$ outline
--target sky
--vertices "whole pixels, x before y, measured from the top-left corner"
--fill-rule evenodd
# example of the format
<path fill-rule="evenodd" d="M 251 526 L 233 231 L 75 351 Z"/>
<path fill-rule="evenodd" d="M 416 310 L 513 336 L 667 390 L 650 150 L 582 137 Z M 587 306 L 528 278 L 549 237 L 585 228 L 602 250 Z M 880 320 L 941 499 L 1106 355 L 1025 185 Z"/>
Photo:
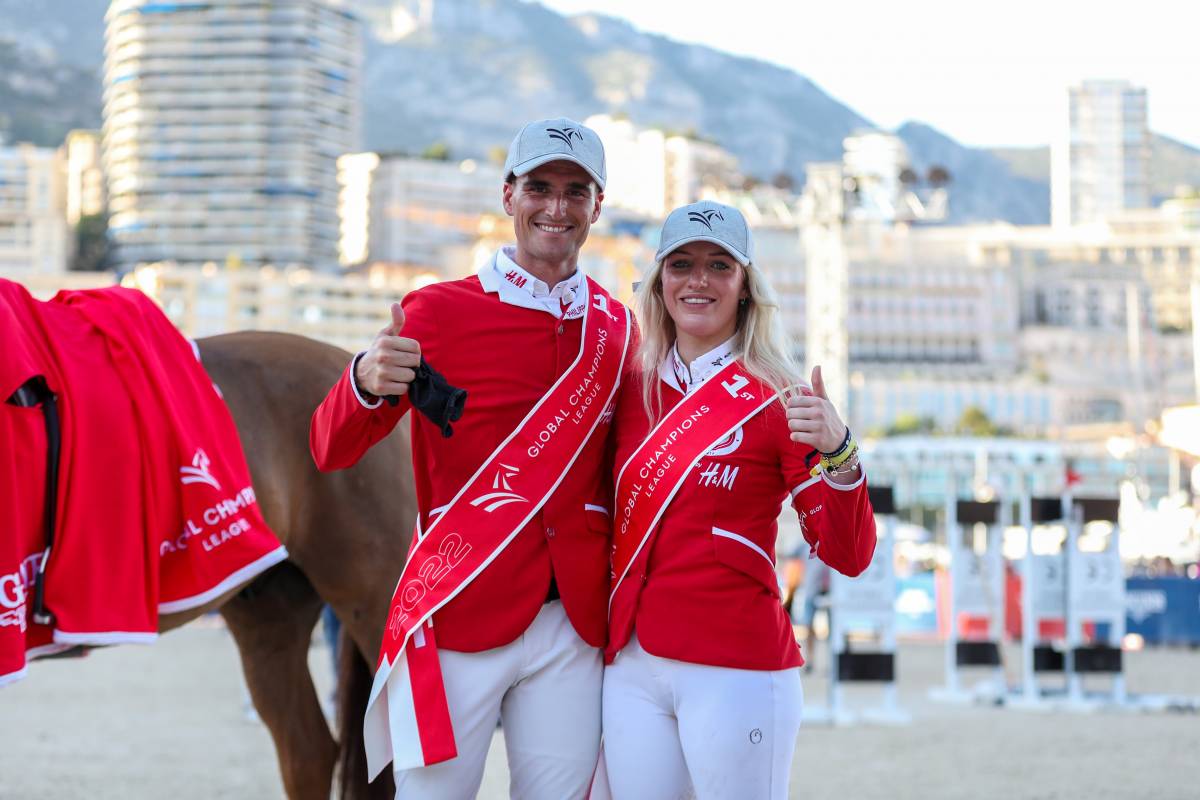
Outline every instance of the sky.
<path fill-rule="evenodd" d="M 1065 108 L 1066 87 L 1083 79 L 1124 79 L 1147 89 L 1150 130 L 1200 148 L 1200 4 L 1192 0 L 1149 0 L 1110 2 L 1103 0 L 1007 0 L 1000 2 L 929 0 L 826 0 L 816 3 L 799 0 L 717 0 L 540 0 L 544 5 L 563 13 L 597 12 L 625 19 L 639 29 L 790 67 L 809 78 L 830 95 L 886 129 L 910 120 L 920 120 L 973 147 L 1048 145 Z"/>

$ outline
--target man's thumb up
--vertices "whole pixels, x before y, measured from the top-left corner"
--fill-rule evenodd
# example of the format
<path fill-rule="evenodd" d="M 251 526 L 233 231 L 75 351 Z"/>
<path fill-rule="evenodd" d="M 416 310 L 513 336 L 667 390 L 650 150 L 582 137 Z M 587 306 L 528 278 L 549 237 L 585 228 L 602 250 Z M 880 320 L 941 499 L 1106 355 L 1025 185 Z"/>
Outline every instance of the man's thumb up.
<path fill-rule="evenodd" d="M 385 329 L 385 333 L 389 335 L 395 336 L 400 334 L 405 324 L 405 312 L 399 302 L 394 302 L 391 306 L 392 323 Z"/>

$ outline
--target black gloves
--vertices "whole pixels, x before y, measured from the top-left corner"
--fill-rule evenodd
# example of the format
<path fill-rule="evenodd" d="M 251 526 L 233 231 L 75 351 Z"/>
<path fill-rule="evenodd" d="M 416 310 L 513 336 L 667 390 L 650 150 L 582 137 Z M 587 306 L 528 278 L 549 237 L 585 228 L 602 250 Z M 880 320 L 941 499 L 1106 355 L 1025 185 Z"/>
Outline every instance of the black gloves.
<path fill-rule="evenodd" d="M 450 437 L 453 432 L 450 423 L 459 419 L 463 412 L 467 396 L 466 390 L 455 387 L 449 384 L 442 375 L 432 368 L 422 355 L 414 380 L 410 383 L 408 394 L 413 407 L 441 428 L 443 437 Z M 391 406 L 398 405 L 399 399 L 395 394 L 384 397 Z"/>

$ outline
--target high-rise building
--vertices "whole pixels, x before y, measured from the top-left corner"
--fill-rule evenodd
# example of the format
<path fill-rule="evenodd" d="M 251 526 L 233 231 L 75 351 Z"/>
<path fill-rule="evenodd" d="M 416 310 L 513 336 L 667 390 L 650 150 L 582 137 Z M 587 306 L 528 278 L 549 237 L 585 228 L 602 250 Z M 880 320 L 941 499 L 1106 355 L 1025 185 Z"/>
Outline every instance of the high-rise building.
<path fill-rule="evenodd" d="M 75 130 L 69 132 L 64 143 L 59 150 L 59 156 L 63 169 L 65 210 L 67 223 L 71 226 L 77 225 L 82 217 L 98 215 L 104 211 L 106 204 L 106 192 L 103 171 L 101 164 L 101 136 L 99 131 L 89 130 Z"/>
<path fill-rule="evenodd" d="M 1055 227 L 1066 227 L 1098 221 L 1107 215 L 1126 209 L 1149 207 L 1149 137 L 1146 90 L 1122 81 L 1085 81 L 1068 89 L 1066 108 L 1051 149 L 1052 221 Z"/>
<path fill-rule="evenodd" d="M 21 279 L 30 275 L 60 273 L 66 270 L 69 253 L 69 232 L 60 195 L 60 163 L 56 150 L 21 144 L 14 147 L 0 147 L 0 275 Z"/>
<path fill-rule="evenodd" d="M 349 349 L 359 348 L 390 320 L 389 305 L 414 287 L 412 282 L 377 273 L 355 275 L 314 271 L 302 268 L 281 270 L 273 267 L 223 269 L 211 263 L 199 268 L 162 264 L 145 265 L 121 277 L 122 285 L 139 289 L 155 300 L 178 329 L 188 337 L 201 337 L 237 330 L 260 330 L 295 333 Z"/>
<path fill-rule="evenodd" d="M 606 155 L 607 177 L 605 189 L 605 207 L 653 218 L 662 218 L 670 209 L 666 204 L 666 168 L 665 135 L 661 130 L 641 128 L 627 118 L 616 118 L 605 115 L 595 115 L 585 120 L 585 124 L 594 130 L 603 142 Z"/>
<path fill-rule="evenodd" d="M 785 323 L 800 344 L 807 364 L 821 364 L 831 396 L 847 412 L 853 427 L 886 429 L 903 416 L 928 418 L 943 430 L 953 426 L 969 406 L 982 409 L 996 424 L 1034 435 L 1059 426 L 1131 424 L 1137 431 L 1164 406 L 1187 402 L 1193 398 L 1190 287 L 1200 256 L 1200 232 L 1189 229 L 1181 216 L 1156 210 L 1113 213 L 1102 223 L 1073 229 L 1009 225 L 935 226 L 889 222 L 853 212 L 863 198 L 861 181 L 848 182 L 846 164 L 811 164 L 801 208 L 802 259 L 787 250 L 785 229 L 772 238 L 779 255 L 759 262 L 781 292 Z"/>
<path fill-rule="evenodd" d="M 744 179 L 739 170 L 737 158 L 719 145 L 690 136 L 678 135 L 667 136 L 664 143 L 666 156 L 666 190 L 665 205 L 666 211 L 712 196 L 720 191 L 739 186 Z"/>
<path fill-rule="evenodd" d="M 338 160 L 340 186 L 339 213 L 341 226 L 340 257 L 345 267 L 368 263 L 410 268 L 444 277 L 458 277 L 470 265 L 452 262 L 463 247 L 469 247 L 479 236 L 486 219 L 504 214 L 501 197 L 504 178 L 501 169 L 493 164 L 471 160 L 449 161 L 370 153 L 356 153 L 343 156 Z"/>
<path fill-rule="evenodd" d="M 215 261 L 334 269 L 338 264 L 337 157 L 357 149 L 360 125 L 361 24 L 340 0 L 209 0 L 203 3 L 114 0 L 107 11 L 103 155 L 109 190 L 110 229 L 121 268 L 165 260 L 191 266 Z"/>
<path fill-rule="evenodd" d="M 641 127 L 627 119 L 595 114 L 584 122 L 599 135 L 605 146 L 609 171 L 605 189 L 605 206 L 659 220 L 676 207 L 714 196 L 742 184 L 736 157 L 719 146 L 689 135 L 669 134 L 658 129 Z"/>

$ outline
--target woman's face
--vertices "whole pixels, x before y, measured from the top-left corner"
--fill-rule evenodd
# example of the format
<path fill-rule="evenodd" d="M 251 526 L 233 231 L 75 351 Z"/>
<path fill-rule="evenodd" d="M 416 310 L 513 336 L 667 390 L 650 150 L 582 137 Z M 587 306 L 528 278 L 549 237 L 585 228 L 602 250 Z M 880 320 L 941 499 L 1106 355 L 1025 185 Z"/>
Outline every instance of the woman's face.
<path fill-rule="evenodd" d="M 692 242 L 677 249 L 664 258 L 662 269 L 663 300 L 667 311 L 676 326 L 677 334 L 696 339 L 716 346 L 735 333 L 739 301 L 746 296 L 744 269 L 729 253 L 719 246 L 708 242 Z"/>

